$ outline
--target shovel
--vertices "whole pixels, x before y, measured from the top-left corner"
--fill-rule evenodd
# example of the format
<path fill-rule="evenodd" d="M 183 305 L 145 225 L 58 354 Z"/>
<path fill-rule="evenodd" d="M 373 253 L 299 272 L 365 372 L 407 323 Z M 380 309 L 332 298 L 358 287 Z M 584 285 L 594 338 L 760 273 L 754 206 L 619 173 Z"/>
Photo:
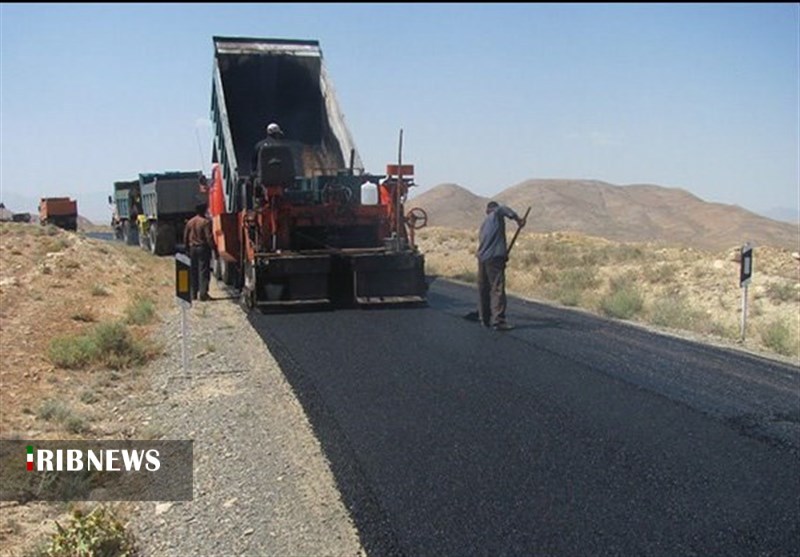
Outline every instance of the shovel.
<path fill-rule="evenodd" d="M 507 259 L 510 254 L 512 249 L 523 226 L 519 226 L 515 232 L 509 245 L 507 249 Z M 476 322 L 479 321 L 479 311 L 472 311 L 462 317 L 465 319 Z M 526 221 L 532 207 L 529 206 L 523 218 L 523 221 Z"/>

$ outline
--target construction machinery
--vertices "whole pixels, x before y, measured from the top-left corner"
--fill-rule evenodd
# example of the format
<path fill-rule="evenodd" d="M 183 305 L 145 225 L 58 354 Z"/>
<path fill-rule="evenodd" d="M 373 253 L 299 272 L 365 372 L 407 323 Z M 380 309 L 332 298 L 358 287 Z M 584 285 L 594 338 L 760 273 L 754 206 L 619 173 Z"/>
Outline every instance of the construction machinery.
<path fill-rule="evenodd" d="M 156 255 L 171 255 L 175 253 L 177 246 L 182 244 L 185 224 L 195 215 L 197 205 L 207 201 L 207 191 L 203 191 L 205 179 L 201 171 L 192 171 L 188 172 L 169 172 L 157 174 L 140 174 L 139 178 L 142 206 L 142 211 L 138 218 L 140 246 Z"/>
<path fill-rule="evenodd" d="M 115 237 L 128 245 L 135 245 L 139 243 L 138 225 L 137 220 L 142 211 L 139 179 L 128 181 L 119 181 L 114 183 L 114 195 L 109 197 L 109 202 L 112 206 L 112 226 L 115 231 Z"/>
<path fill-rule="evenodd" d="M 366 174 L 340 110 L 317 41 L 213 37 L 215 52 L 212 85 L 211 116 L 214 130 L 211 181 L 209 197 L 217 255 L 214 262 L 214 275 L 241 290 L 241 299 L 248 308 L 313 304 L 374 304 L 424 302 L 427 289 L 424 272 L 424 257 L 413 243 L 413 230 L 424 226 L 427 218 L 421 208 L 403 213 L 409 187 L 413 186 L 413 165 L 402 164 L 402 131 L 397 163 L 388 165 L 384 175 Z M 278 123 L 286 137 L 268 142 L 254 151 L 269 122 Z"/>
<path fill-rule="evenodd" d="M 66 230 L 76 231 L 78 215 L 77 206 L 77 202 L 67 197 L 52 197 L 48 198 L 41 198 L 38 208 L 40 224 L 45 225 L 51 224 Z"/>
<path fill-rule="evenodd" d="M 203 184 L 206 180 L 201 171 L 172 171 L 160 173 L 141 173 L 136 181 L 116 182 L 114 198 L 108 198 L 113 207 L 112 226 L 114 226 L 117 238 L 123 240 L 130 245 L 138 245 L 156 255 L 172 255 L 182 243 L 185 224 L 194 215 L 198 203 L 207 203 L 207 190 Z"/>

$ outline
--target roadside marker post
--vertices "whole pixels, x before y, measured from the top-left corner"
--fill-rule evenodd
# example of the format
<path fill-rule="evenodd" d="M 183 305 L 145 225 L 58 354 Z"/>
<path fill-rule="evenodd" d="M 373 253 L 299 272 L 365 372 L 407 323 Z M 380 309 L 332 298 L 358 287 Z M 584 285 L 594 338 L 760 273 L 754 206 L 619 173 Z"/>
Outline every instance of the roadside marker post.
<path fill-rule="evenodd" d="M 181 308 L 181 345 L 182 365 L 184 374 L 188 374 L 188 338 L 189 332 L 187 311 L 191 306 L 191 260 L 187 255 L 180 253 L 175 253 L 176 269 L 176 293 L 177 301 Z"/>
<path fill-rule="evenodd" d="M 747 314 L 748 294 L 748 287 L 751 280 L 753 267 L 753 249 L 748 241 L 741 249 L 740 268 L 740 286 L 742 289 L 742 308 L 741 331 L 741 337 L 742 343 L 745 339 Z"/>

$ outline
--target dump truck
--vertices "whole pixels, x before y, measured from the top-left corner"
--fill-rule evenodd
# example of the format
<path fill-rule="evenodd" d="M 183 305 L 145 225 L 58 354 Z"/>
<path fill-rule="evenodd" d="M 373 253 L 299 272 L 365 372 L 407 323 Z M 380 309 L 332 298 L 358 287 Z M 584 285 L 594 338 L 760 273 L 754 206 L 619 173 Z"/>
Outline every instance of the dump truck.
<path fill-rule="evenodd" d="M 213 263 L 215 276 L 240 289 L 242 302 L 250 309 L 311 304 L 349 304 L 424 303 L 427 289 L 424 272 L 424 256 L 415 245 L 411 231 L 424 225 L 425 219 L 421 208 L 403 214 L 408 189 L 414 185 L 412 165 L 402 163 L 402 131 L 397 163 L 387 165 L 385 174 L 366 173 L 340 109 L 317 41 L 309 40 L 213 37 L 214 51 L 211 104 L 211 118 L 213 126 L 212 171 L 209 197 L 217 255 Z M 270 122 L 278 123 L 285 135 L 283 139 L 254 150 Z"/>
<path fill-rule="evenodd" d="M 198 204 L 207 202 L 207 192 L 203 184 L 205 177 L 201 171 L 168 171 L 159 173 L 140 173 L 137 180 L 116 182 L 114 185 L 115 193 L 113 198 L 108 197 L 113 210 L 112 223 L 117 238 L 129 245 L 138 245 L 156 255 L 172 255 L 182 246 L 184 228 L 187 221 L 194 215 Z"/>
<path fill-rule="evenodd" d="M 112 219 L 111 223 L 117 239 L 122 241 L 127 245 L 136 245 L 140 242 L 137 222 L 138 216 L 142 211 L 139 179 L 126 181 L 118 181 L 113 184 L 114 192 L 113 197 L 109 196 L 109 203 L 112 207 Z"/>
<path fill-rule="evenodd" d="M 52 197 L 48 198 L 41 198 L 39 205 L 39 218 L 41 226 L 51 224 L 66 230 L 76 231 L 78 215 L 77 206 L 77 202 L 67 197 Z"/>
<path fill-rule="evenodd" d="M 198 204 L 207 203 L 207 192 L 203 183 L 205 179 L 201 171 L 173 172 L 141 174 L 139 178 L 142 210 L 138 218 L 140 246 L 156 255 L 173 255 L 177 247 L 182 244 L 185 225 L 195 214 Z"/>

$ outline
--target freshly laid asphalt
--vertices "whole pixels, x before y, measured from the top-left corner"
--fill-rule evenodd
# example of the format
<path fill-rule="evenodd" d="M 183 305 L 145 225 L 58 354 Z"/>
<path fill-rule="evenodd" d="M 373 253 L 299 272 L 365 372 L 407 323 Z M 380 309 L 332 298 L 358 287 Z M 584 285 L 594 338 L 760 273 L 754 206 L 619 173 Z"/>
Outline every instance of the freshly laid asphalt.
<path fill-rule="evenodd" d="M 269 346 L 304 407 L 328 457 L 339 488 L 370 555 L 446 556 L 489 555 L 726 555 L 800 555 L 800 368 L 740 352 L 690 342 L 581 313 L 510 298 L 508 315 L 516 330 L 496 333 L 462 317 L 475 308 L 475 289 L 438 280 L 432 283 L 427 308 L 360 309 L 281 314 L 250 313 L 250 322 Z"/>

